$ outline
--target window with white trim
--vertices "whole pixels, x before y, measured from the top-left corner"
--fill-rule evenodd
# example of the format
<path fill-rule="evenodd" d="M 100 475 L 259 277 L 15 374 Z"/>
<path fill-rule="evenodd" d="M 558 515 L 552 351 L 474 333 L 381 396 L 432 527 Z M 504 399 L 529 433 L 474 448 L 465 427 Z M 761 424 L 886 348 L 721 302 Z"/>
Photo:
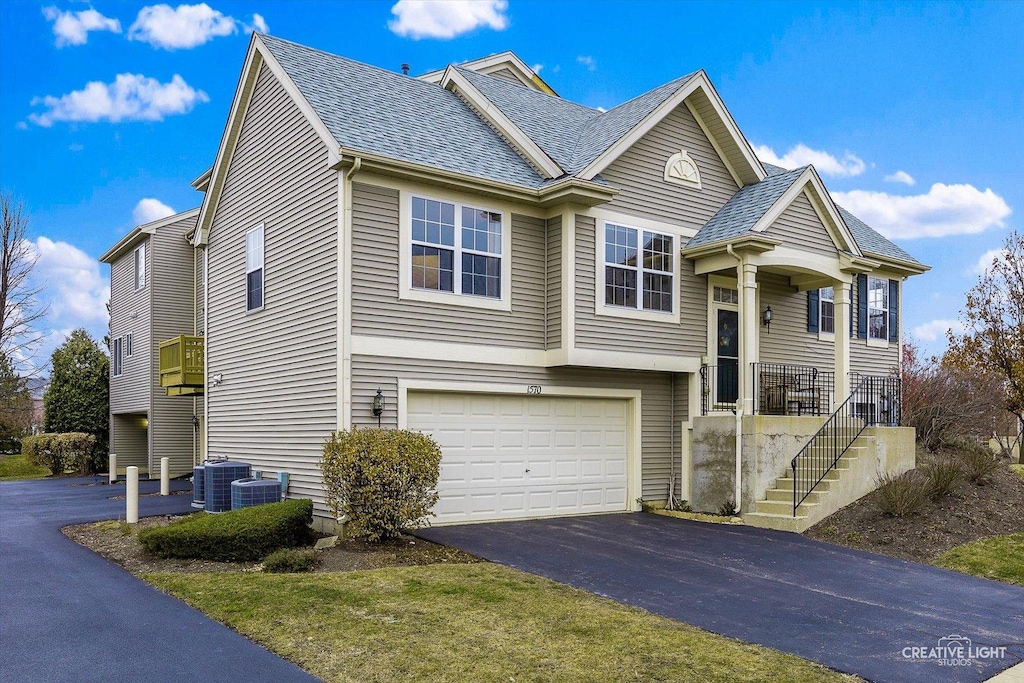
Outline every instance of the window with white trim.
<path fill-rule="evenodd" d="M 502 290 L 502 216 L 500 212 L 416 196 L 411 196 L 411 288 L 495 299 L 500 299 Z"/>
<path fill-rule="evenodd" d="M 263 307 L 264 299 L 264 226 L 260 225 L 246 232 L 245 242 L 246 256 L 246 311 L 258 310 Z"/>
<path fill-rule="evenodd" d="M 670 313 L 674 311 L 674 271 L 673 250 L 674 238 L 670 235 L 647 230 L 641 230 L 611 223 L 605 223 L 605 305 L 632 308 L 639 310 Z"/>
<path fill-rule="evenodd" d="M 122 375 L 123 369 L 123 341 L 121 337 L 112 338 L 111 359 L 111 372 L 113 377 L 118 377 Z"/>
<path fill-rule="evenodd" d="M 738 290 L 730 288 L 718 286 L 714 286 L 713 291 L 713 301 L 715 302 L 729 304 L 738 304 Z"/>
<path fill-rule="evenodd" d="M 820 309 L 819 322 L 819 329 L 821 333 L 834 334 L 835 330 L 834 305 L 834 287 L 819 288 L 819 305 Z"/>
<path fill-rule="evenodd" d="M 135 249 L 134 256 L 135 280 L 135 290 L 139 290 L 146 286 L 146 244 L 141 244 Z"/>
<path fill-rule="evenodd" d="M 133 333 L 129 332 L 124 337 L 123 347 L 124 353 L 124 358 L 131 358 L 133 355 Z"/>
<path fill-rule="evenodd" d="M 868 339 L 888 341 L 889 280 L 868 276 L 867 281 Z"/>

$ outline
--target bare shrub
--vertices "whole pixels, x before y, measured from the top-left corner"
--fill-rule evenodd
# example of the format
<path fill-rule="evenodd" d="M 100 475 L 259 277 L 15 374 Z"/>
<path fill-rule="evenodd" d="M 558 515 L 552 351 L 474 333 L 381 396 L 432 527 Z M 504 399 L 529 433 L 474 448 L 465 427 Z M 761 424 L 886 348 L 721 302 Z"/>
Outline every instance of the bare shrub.
<path fill-rule="evenodd" d="M 932 499 L 938 499 L 953 493 L 963 478 L 963 467 L 959 461 L 951 458 L 943 458 L 923 468 L 929 484 L 929 492 Z"/>
<path fill-rule="evenodd" d="M 964 440 L 956 444 L 956 457 L 963 468 L 965 477 L 972 483 L 980 485 L 986 483 L 991 475 L 1003 465 L 997 456 L 986 446 L 970 440 Z"/>
<path fill-rule="evenodd" d="M 876 481 L 878 488 L 878 504 L 881 511 L 885 514 L 901 518 L 918 514 L 929 501 L 930 489 L 928 479 L 916 471 L 912 470 L 898 475 L 887 473 L 879 475 Z"/>

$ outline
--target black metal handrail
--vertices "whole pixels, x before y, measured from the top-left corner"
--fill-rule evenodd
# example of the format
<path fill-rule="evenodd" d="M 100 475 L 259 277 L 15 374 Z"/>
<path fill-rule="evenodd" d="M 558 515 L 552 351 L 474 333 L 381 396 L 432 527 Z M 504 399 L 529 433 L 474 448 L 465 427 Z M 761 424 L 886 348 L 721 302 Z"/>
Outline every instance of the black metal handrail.
<path fill-rule="evenodd" d="M 701 401 L 702 415 L 707 415 L 711 412 L 718 411 L 735 411 L 739 387 L 739 370 L 738 365 L 703 365 L 700 370 L 701 380 Z"/>
<path fill-rule="evenodd" d="M 834 398 L 835 372 L 823 371 L 811 366 L 759 362 L 752 364 L 753 381 L 755 404 L 754 408 L 755 414 L 764 415 L 820 415 L 831 410 Z"/>
<path fill-rule="evenodd" d="M 797 515 L 799 506 L 830 471 L 834 469 L 841 458 L 869 425 L 897 426 L 901 418 L 901 382 L 899 376 L 866 376 L 851 374 L 856 384 L 848 397 L 828 418 L 822 426 L 791 461 L 793 477 L 793 517 Z"/>

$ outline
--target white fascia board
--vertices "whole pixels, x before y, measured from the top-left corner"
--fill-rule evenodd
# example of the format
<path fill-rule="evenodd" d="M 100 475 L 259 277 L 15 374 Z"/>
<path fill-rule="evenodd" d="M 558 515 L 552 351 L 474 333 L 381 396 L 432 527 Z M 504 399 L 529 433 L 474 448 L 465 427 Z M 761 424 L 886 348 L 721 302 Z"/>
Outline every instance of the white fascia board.
<path fill-rule="evenodd" d="M 331 154 L 335 154 L 340 145 L 317 114 L 311 105 L 261 39 L 258 33 L 253 33 L 250 45 L 235 93 L 229 115 L 210 176 L 209 182 L 193 240 L 195 246 L 205 245 L 212 222 L 247 108 L 254 90 L 260 67 L 265 63 L 324 143 Z"/>
<path fill-rule="evenodd" d="M 546 179 L 558 178 L 564 175 L 565 171 L 499 109 L 494 105 L 461 74 L 454 67 L 449 67 L 445 72 L 440 84 L 448 90 L 457 89 L 485 118 L 508 138 L 517 149 L 522 154 L 535 166 L 540 169 Z"/>

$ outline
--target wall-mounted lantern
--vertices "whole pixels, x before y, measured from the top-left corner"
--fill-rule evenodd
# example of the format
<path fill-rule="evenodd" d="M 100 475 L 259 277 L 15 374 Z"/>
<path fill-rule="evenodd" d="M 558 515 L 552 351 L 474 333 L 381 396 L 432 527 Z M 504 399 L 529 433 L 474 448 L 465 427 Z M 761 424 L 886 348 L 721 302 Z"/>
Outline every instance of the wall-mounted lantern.
<path fill-rule="evenodd" d="M 767 306 L 763 312 L 761 318 L 762 323 L 766 328 L 769 335 L 770 333 L 770 325 L 773 319 L 773 312 L 771 307 Z"/>
<path fill-rule="evenodd" d="M 384 411 L 385 403 L 385 399 L 381 389 L 378 387 L 377 391 L 372 403 L 372 414 L 378 418 L 378 426 L 380 429 L 381 423 L 381 417 Z"/>

